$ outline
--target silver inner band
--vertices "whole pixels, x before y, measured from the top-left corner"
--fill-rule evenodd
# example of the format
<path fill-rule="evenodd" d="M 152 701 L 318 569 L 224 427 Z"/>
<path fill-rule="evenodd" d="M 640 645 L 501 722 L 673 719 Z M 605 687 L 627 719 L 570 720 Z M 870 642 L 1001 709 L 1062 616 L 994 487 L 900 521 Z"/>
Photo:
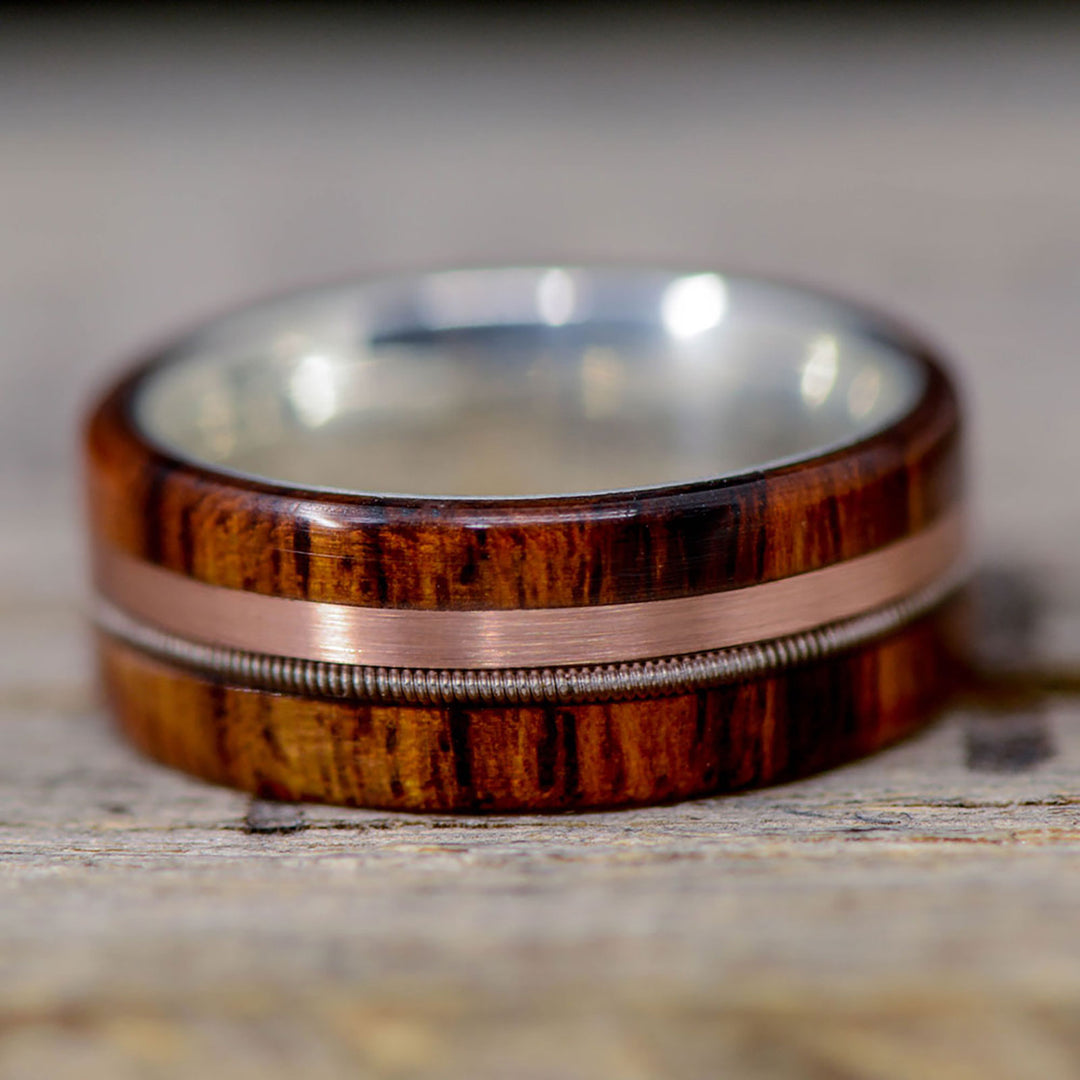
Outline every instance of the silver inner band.
<path fill-rule="evenodd" d="M 889 332 L 855 309 L 788 287 L 750 279 L 699 274 L 545 268 L 455 272 L 306 293 L 231 316 L 179 344 L 137 387 L 133 405 L 136 422 L 151 441 L 181 459 L 238 475 L 310 489 L 385 495 L 515 498 L 638 489 L 717 478 L 817 455 L 862 439 L 912 409 L 924 386 L 924 371 Z"/>

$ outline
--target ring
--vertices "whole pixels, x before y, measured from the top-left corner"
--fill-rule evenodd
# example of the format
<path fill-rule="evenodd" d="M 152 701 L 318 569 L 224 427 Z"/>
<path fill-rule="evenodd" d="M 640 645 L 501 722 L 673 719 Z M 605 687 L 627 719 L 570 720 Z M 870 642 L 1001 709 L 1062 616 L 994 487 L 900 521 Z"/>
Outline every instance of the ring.
<path fill-rule="evenodd" d="M 97 639 L 105 686 L 122 730 L 149 755 L 203 777 L 271 797 L 412 810 L 541 810 L 653 803 L 797 777 L 882 747 L 924 724 L 951 689 L 963 633 L 964 523 L 960 414 L 952 383 L 928 346 L 889 319 L 823 295 L 765 280 L 709 273 L 547 267 L 457 271 L 350 284 L 292 295 L 226 316 L 168 346 L 109 390 L 88 420 L 86 450 Z"/>

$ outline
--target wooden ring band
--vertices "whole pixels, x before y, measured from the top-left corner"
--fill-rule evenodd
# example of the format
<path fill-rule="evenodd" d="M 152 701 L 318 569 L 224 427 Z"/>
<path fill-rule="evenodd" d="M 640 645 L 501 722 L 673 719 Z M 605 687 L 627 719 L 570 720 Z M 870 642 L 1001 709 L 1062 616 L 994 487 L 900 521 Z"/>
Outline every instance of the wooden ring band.
<path fill-rule="evenodd" d="M 186 454 L 148 434 L 138 396 L 185 351 L 175 347 L 137 368 L 104 397 L 89 420 L 86 447 L 100 657 L 112 706 L 128 736 L 152 756 L 206 778 L 276 797 L 406 809 L 551 809 L 643 803 L 715 792 L 801 775 L 881 747 L 923 723 L 951 686 L 964 559 L 959 409 L 950 381 L 926 346 L 887 321 L 843 305 L 919 375 L 909 403 L 885 424 L 820 452 L 706 480 L 524 498 L 363 495 L 268 480 Z"/>

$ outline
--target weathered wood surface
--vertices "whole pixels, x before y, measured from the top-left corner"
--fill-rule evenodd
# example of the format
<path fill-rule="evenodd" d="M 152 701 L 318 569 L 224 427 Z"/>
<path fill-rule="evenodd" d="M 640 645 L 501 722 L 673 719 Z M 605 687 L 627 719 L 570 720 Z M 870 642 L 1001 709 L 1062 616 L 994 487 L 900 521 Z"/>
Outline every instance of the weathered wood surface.
<path fill-rule="evenodd" d="M 249 53 L 241 79 L 217 35 L 197 48 L 140 40 L 156 60 L 88 59 L 81 46 L 4 39 L 0 162 L 0 476 L 0 1077 L 575 1077 L 1070 1078 L 1080 1074 L 1080 705 L 1064 696 L 1040 703 L 1019 694 L 1006 711 L 958 710 L 924 735 L 866 762 L 778 789 L 651 810 L 541 818 L 434 818 L 257 803 L 146 763 L 110 733 L 94 692 L 80 607 L 81 559 L 68 463 L 76 401 L 119 354 L 228 300 L 359 265 L 507 259 L 543 252 L 723 261 L 802 275 L 916 315 L 957 355 L 974 411 L 973 469 L 985 561 L 1005 568 L 988 642 L 1003 662 L 1053 663 L 1058 685 L 1071 685 L 1080 648 L 1076 399 L 1080 66 L 1073 32 L 980 26 L 852 39 L 798 34 L 789 43 L 669 32 L 609 42 L 598 79 L 594 34 L 557 56 L 535 41 L 507 60 L 488 47 L 331 44 L 302 36 Z"/>

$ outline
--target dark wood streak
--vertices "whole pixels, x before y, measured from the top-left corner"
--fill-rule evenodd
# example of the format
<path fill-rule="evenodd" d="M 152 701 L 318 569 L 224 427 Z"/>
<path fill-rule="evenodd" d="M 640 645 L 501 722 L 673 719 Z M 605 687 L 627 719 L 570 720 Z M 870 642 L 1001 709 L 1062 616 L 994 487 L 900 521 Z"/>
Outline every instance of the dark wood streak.
<path fill-rule="evenodd" d="M 541 732 L 536 745 L 537 782 L 541 792 L 547 793 L 554 787 L 558 774 L 559 728 L 555 707 L 547 706 L 542 711 Z"/>
<path fill-rule="evenodd" d="M 292 551 L 293 564 L 298 583 L 298 590 L 301 595 L 306 595 L 309 590 L 311 551 L 311 542 L 310 527 L 306 518 L 298 517 L 293 524 Z"/>
<path fill-rule="evenodd" d="M 211 682 L 208 686 L 208 709 L 202 714 L 209 718 L 213 731 L 213 748 L 216 755 L 227 768 L 233 755 L 229 745 L 229 734 L 230 730 L 227 688 L 220 684 Z"/>
<path fill-rule="evenodd" d="M 147 471 L 141 514 L 143 526 L 144 544 L 143 555 L 150 562 L 166 564 L 164 547 L 165 535 L 162 525 L 165 515 L 164 510 L 171 470 L 167 466 Z"/>
<path fill-rule="evenodd" d="M 284 752 L 278 739 L 274 727 L 268 723 L 264 723 L 261 729 L 261 735 L 267 747 L 271 753 L 277 760 L 282 761 L 286 760 Z"/>
<path fill-rule="evenodd" d="M 469 710 L 455 705 L 447 710 L 447 717 L 450 735 L 450 744 L 453 761 L 455 782 L 460 790 L 469 790 L 473 787 L 472 753 L 469 736 L 471 723 L 471 715 Z"/>
<path fill-rule="evenodd" d="M 621 791 L 626 785 L 626 765 L 617 727 L 617 719 L 609 708 L 605 708 L 603 712 L 603 737 L 601 748 L 606 766 L 610 773 L 612 789 Z"/>
<path fill-rule="evenodd" d="M 580 797 L 580 770 L 577 719 L 573 709 L 560 709 L 559 717 L 563 738 L 563 756 L 562 769 L 564 780 L 564 792 L 569 805 L 573 805 Z"/>
<path fill-rule="evenodd" d="M 189 576 L 193 573 L 194 567 L 195 534 L 192 520 L 195 512 L 194 508 L 186 505 L 181 512 L 179 521 L 178 538 L 180 550 L 180 562 L 182 571 Z"/>

